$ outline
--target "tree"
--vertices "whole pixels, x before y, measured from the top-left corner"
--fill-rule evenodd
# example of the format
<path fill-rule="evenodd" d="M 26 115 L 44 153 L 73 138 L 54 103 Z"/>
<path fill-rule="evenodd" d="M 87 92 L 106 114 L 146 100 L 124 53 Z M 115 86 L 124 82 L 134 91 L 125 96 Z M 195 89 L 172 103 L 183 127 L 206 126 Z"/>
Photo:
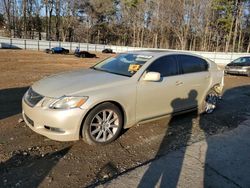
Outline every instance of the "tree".
<path fill-rule="evenodd" d="M 57 40 L 120 45 L 161 48 L 167 48 L 187 50 L 226 51 L 235 51 L 239 52 L 250 51 L 250 0 L 148 0 L 62 0 L 2 0 L 0 3 L 8 36 L 24 38 L 35 38 L 42 39 L 45 31 L 47 40 Z"/>
<path fill-rule="evenodd" d="M 3 14 L 0 14 L 0 28 L 3 28 L 5 24 L 5 20 Z"/>

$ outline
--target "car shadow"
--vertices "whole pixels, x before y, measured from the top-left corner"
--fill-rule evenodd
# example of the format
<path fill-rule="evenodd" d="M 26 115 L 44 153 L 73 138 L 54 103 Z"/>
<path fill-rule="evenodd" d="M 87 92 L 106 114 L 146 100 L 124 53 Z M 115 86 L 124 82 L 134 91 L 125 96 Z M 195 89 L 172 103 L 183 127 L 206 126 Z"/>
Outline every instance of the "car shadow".
<path fill-rule="evenodd" d="M 147 170 L 143 176 L 138 186 L 139 187 L 154 187 L 160 184 L 159 187 L 177 187 L 178 182 L 181 171 L 182 166 L 185 155 L 185 151 L 179 154 L 175 159 L 174 163 L 165 164 L 164 166 L 160 166 L 156 163 L 152 162 Z M 169 122 L 167 130 L 165 131 L 165 135 L 156 154 L 155 158 L 158 158 L 165 154 L 168 149 L 171 145 L 172 136 L 176 129 L 178 128 L 175 123 L 178 116 L 173 116 Z M 197 118 L 198 114 L 197 110 L 191 113 L 186 117 L 185 124 L 185 130 L 181 133 L 180 138 L 181 136 L 182 141 L 181 145 L 186 146 L 191 136 L 192 132 L 193 119 Z M 198 103 L 197 98 L 198 94 L 196 90 L 191 90 L 188 95 L 188 98 L 181 99 L 181 98 L 174 99 L 171 103 L 172 109 L 175 112 L 181 104 L 192 104 L 196 107 Z"/>
<path fill-rule="evenodd" d="M 15 88 L 1 89 L 0 92 L 0 107 L 1 105 L 0 112 L 0 120 L 3 119 L 7 118 L 14 115 L 21 113 L 21 104 L 22 98 L 26 91 L 27 91 L 28 87 L 22 87 L 20 88 Z"/>
<path fill-rule="evenodd" d="M 243 113 L 250 112 L 250 102 L 249 98 L 250 94 L 250 86 L 240 86 L 226 91 L 223 95 L 223 99 L 219 103 L 218 107 L 213 114 L 204 114 L 199 116 L 197 112 L 193 112 L 184 117 L 184 115 L 172 117 L 163 139 L 155 157 L 155 159 L 159 159 L 168 149 L 169 145 L 171 145 L 171 136 L 175 135 L 175 139 L 181 138 L 181 144 L 179 144 L 180 152 L 175 152 L 170 155 L 164 164 L 154 160 L 143 175 L 139 183 L 138 187 L 142 188 L 147 187 L 168 187 L 173 188 L 178 187 L 183 179 L 182 175 L 187 173 L 184 165 L 184 161 L 188 155 L 186 146 L 193 144 L 190 141 L 193 127 L 198 126 L 204 134 L 204 138 L 207 146 L 203 163 L 204 167 L 203 172 L 200 172 L 203 179 L 197 181 L 202 182 L 204 187 L 226 187 L 239 184 L 235 181 L 230 182 L 226 179 L 218 177 L 218 172 L 209 165 L 213 164 L 218 169 L 223 169 L 223 174 L 229 174 L 230 178 L 236 179 L 237 175 L 243 173 L 237 165 L 240 166 L 241 161 L 235 162 L 236 164 L 231 165 L 232 156 L 230 152 L 237 151 L 242 154 L 244 154 L 244 148 L 239 147 L 240 144 L 234 144 L 230 145 L 226 148 L 224 148 L 225 142 L 223 139 L 215 141 L 209 139 L 210 136 L 216 134 L 218 130 L 222 131 L 226 129 L 230 130 L 238 126 L 240 122 L 244 121 Z M 178 118 L 188 118 L 185 122 L 185 131 L 183 132 L 173 133 L 179 128 L 175 124 Z M 238 109 L 234 109 L 233 106 L 245 106 L 247 108 L 239 112 Z M 232 100 L 236 94 L 240 97 L 240 100 Z M 241 181 L 247 182 L 249 177 L 245 176 Z M 235 116 L 240 116 L 233 119 L 232 115 Z M 229 144 L 232 140 L 226 140 Z M 247 156 L 243 155 L 243 156 L 237 158 L 243 158 Z M 197 100 L 193 98 L 188 98 L 192 100 Z M 172 104 L 173 109 L 176 108 Z M 228 112 L 224 112 L 226 108 Z M 223 124 L 220 122 L 224 120 Z M 175 100 L 171 103 L 174 104 Z"/>
<path fill-rule="evenodd" d="M 62 158 L 68 153 L 71 148 L 71 146 L 63 149 L 55 152 L 46 154 L 45 156 L 37 155 L 38 154 L 33 155 L 28 151 L 20 151 L 15 154 L 8 160 L 6 162 L 0 163 L 0 175 L 1 173 L 0 187 L 38 187 L 41 182 L 42 182 L 52 169 L 60 160 Z"/>
<path fill-rule="evenodd" d="M 204 162 L 204 172 L 203 187 L 249 187 L 250 183 L 249 178 L 250 168 L 249 157 L 250 157 L 248 148 L 245 147 L 247 142 L 250 142 L 244 138 L 249 138 L 249 132 L 239 133 L 237 130 L 237 133 L 230 133 L 230 132 L 222 137 L 215 137 L 210 140 L 210 136 L 216 133 L 214 122 L 214 119 L 219 119 L 223 118 L 226 124 L 230 130 L 236 128 L 243 122 L 249 119 L 250 113 L 250 85 L 245 85 L 230 89 L 225 92 L 221 101 L 219 101 L 219 105 L 214 114 L 207 114 L 200 116 L 199 125 L 201 129 L 204 133 L 207 146 L 206 151 Z M 228 111 L 226 116 L 222 113 L 225 109 Z M 217 123 L 217 126 L 222 126 L 221 124 Z M 237 107 L 241 107 L 241 110 L 238 110 Z"/>
<path fill-rule="evenodd" d="M 189 172 L 196 174 L 202 184 L 206 187 L 214 187 L 214 185 L 220 187 L 219 183 L 222 182 L 225 187 L 229 186 L 228 182 L 216 179 L 216 172 L 214 172 L 209 163 L 214 162 L 215 166 L 218 162 L 222 163 L 217 167 L 224 169 L 222 160 L 227 162 L 227 169 L 223 170 L 232 174 L 236 177 L 240 174 L 240 166 L 241 160 L 235 163 L 239 165 L 230 166 L 230 150 L 237 150 L 234 145 L 230 148 L 226 152 L 226 156 L 223 152 L 222 148 L 210 139 L 210 135 L 219 134 L 231 130 L 237 127 L 239 123 L 244 121 L 246 112 L 250 115 L 250 84 L 229 89 L 224 92 L 222 96 L 222 100 L 219 100 L 216 110 L 211 114 L 203 114 L 201 115 L 196 111 L 172 117 L 166 122 L 167 124 L 163 139 L 161 140 L 159 148 L 155 148 L 156 154 L 154 158 L 144 162 L 137 166 L 127 169 L 123 172 L 119 173 L 120 170 L 115 167 L 107 168 L 105 164 L 102 169 L 112 169 L 107 171 L 106 174 L 111 174 L 106 180 L 97 176 L 97 183 L 93 183 L 92 186 L 103 184 L 110 181 L 116 177 L 131 171 L 146 164 L 150 164 L 144 174 L 137 174 L 135 175 L 141 178 L 138 183 L 135 176 L 135 181 L 139 187 L 178 187 L 181 180 L 183 180 L 183 170 L 187 170 L 185 159 L 189 157 L 190 151 L 185 147 L 191 145 L 194 143 L 203 140 L 207 143 L 202 169 L 195 169 L 188 167 L 190 171 Z M 197 104 L 197 93 L 195 90 L 191 90 L 188 97 L 185 99 L 176 99 L 172 101 L 172 108 L 175 109 L 180 102 L 191 101 Z M 247 157 L 246 152 L 244 155 L 244 149 L 238 146 L 238 151 L 242 154 L 239 158 Z M 245 182 L 248 181 L 247 174 L 243 176 Z M 218 156 L 215 151 L 221 151 L 222 155 Z M 161 162 L 166 158 L 161 158 L 162 156 L 167 156 L 166 162 Z M 107 164 L 115 164 L 117 161 L 111 161 Z M 115 169 L 116 174 L 112 176 L 113 169 Z M 189 176 L 196 177 L 195 175 L 189 174 Z M 232 185 L 237 185 L 236 180 Z M 157 159 L 162 159 L 159 163 Z M 216 160 L 219 158 L 221 159 L 220 161 Z M 148 147 L 145 144 L 144 147 Z M 221 142 L 223 145 L 223 140 Z"/>

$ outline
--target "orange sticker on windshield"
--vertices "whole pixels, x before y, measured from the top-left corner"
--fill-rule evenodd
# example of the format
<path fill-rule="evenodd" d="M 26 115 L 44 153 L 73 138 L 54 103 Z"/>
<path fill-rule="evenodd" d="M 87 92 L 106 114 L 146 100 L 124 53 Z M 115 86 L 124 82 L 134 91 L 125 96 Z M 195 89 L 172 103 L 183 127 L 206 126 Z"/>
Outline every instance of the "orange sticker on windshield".
<path fill-rule="evenodd" d="M 136 72 L 140 69 L 141 65 L 135 64 L 130 64 L 129 67 L 128 71 L 131 72 Z"/>

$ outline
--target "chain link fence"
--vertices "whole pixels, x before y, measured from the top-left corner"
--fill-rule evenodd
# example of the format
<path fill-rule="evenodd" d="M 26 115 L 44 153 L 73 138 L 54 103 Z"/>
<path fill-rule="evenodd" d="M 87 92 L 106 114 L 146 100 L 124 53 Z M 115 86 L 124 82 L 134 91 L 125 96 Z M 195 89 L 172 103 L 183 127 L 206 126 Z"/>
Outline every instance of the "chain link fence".
<path fill-rule="evenodd" d="M 0 48 L 5 49 L 14 49 L 35 50 L 42 51 L 46 49 L 49 49 L 55 47 L 61 47 L 71 50 L 69 51 L 74 51 L 77 46 L 81 50 L 97 52 L 100 52 L 105 49 L 108 48 L 112 49 L 115 53 L 123 52 L 139 50 L 169 50 L 171 49 L 164 49 L 146 48 L 134 47 L 124 46 L 108 45 L 96 44 L 82 43 L 72 42 L 50 41 L 41 40 L 23 39 L 0 37 Z M 244 56 L 250 56 L 250 54 L 248 53 L 235 53 L 227 52 L 229 53 L 221 52 L 215 52 L 193 51 L 189 51 L 171 50 L 172 51 L 189 52 L 194 54 L 199 55 L 212 60 L 213 61 L 218 64 L 225 65 L 237 58 Z"/>

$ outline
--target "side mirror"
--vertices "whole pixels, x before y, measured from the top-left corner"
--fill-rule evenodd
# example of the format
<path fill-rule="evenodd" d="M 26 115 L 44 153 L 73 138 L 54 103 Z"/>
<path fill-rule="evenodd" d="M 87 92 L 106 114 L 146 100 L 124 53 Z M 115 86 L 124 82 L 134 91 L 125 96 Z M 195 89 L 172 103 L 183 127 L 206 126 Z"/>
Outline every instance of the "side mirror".
<path fill-rule="evenodd" d="M 159 72 L 150 72 L 146 73 L 146 74 L 143 79 L 145 81 L 151 81 L 156 82 L 160 81 L 161 77 L 161 76 Z"/>

